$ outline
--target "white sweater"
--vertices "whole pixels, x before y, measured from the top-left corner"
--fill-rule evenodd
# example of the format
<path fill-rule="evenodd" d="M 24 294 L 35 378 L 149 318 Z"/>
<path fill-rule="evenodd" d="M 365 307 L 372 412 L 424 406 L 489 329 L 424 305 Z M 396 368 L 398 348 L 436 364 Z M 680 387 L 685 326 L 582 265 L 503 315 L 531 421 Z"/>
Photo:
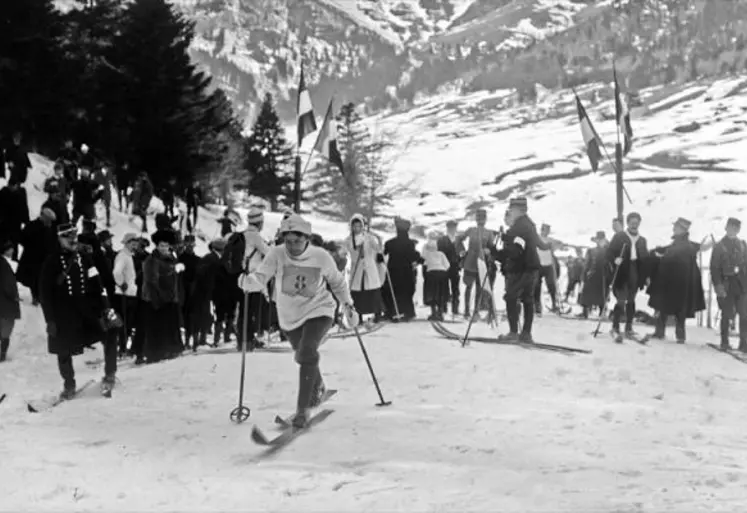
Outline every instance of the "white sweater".
<path fill-rule="evenodd" d="M 319 317 L 334 317 L 336 302 L 326 286 L 328 283 L 335 297 L 341 304 L 352 304 L 351 296 L 343 275 L 339 272 L 331 255 L 324 249 L 310 245 L 299 257 L 292 257 L 283 245 L 271 248 L 260 266 L 255 272 L 241 277 L 239 284 L 245 292 L 255 292 L 263 290 L 268 281 L 274 276 L 279 324 L 283 330 L 288 331 L 298 328 L 307 320 Z"/>
<path fill-rule="evenodd" d="M 448 259 L 444 253 L 438 250 L 437 243 L 436 241 L 428 241 L 424 246 L 421 255 L 424 261 L 424 266 L 427 271 L 448 271 L 450 267 Z"/>
<path fill-rule="evenodd" d="M 130 297 L 137 297 L 136 273 L 134 261 L 132 254 L 125 248 L 118 253 L 115 258 L 113 273 L 114 280 L 116 284 L 116 294 L 123 295 Z M 127 285 L 127 290 L 123 292 L 121 286 L 126 283 Z"/>

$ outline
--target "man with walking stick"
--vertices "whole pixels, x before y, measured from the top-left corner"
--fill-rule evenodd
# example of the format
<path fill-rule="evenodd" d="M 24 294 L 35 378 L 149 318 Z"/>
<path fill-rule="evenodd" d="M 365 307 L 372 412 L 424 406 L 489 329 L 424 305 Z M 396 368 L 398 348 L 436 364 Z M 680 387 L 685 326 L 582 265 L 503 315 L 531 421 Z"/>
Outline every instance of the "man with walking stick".
<path fill-rule="evenodd" d="M 320 344 L 333 324 L 336 306 L 335 297 L 339 302 L 347 320 L 357 318 L 348 286 L 330 254 L 324 249 L 310 245 L 312 230 L 311 224 L 298 215 L 294 214 L 281 222 L 280 230 L 285 244 L 271 248 L 257 270 L 240 278 L 239 284 L 246 293 L 260 292 L 271 278 L 275 278 L 277 290 L 277 308 L 280 327 L 285 333 L 295 352 L 295 359 L 299 366 L 299 384 L 296 413 L 291 424 L 297 428 L 305 427 L 309 419 L 309 410 L 318 405 L 324 391 L 324 385 L 319 366 L 320 356 L 318 350 Z"/>
<path fill-rule="evenodd" d="M 505 277 L 505 292 L 504 296 L 509 327 L 509 333 L 499 336 L 499 340 L 506 341 L 534 342 L 531 333 L 534 315 L 534 288 L 538 277 L 540 266 L 539 257 L 537 252 L 539 239 L 535 223 L 527 216 L 528 204 L 526 198 L 521 197 L 511 199 L 506 217 L 509 228 L 502 236 L 503 248 L 495 251 L 494 257 L 502 266 L 502 271 Z M 520 303 L 523 308 L 523 317 L 522 332 L 518 333 Z"/>

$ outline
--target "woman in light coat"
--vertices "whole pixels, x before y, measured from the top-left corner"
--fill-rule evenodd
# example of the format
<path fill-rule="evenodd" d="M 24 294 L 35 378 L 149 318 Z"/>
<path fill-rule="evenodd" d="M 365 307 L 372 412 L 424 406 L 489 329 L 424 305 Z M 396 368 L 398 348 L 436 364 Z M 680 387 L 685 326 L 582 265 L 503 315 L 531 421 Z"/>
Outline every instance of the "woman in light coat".
<path fill-rule="evenodd" d="M 356 213 L 350 220 L 351 235 L 346 238 L 343 245 L 350 258 L 350 274 L 349 284 L 355 307 L 360 314 L 374 314 L 374 323 L 379 320 L 381 312 L 381 292 L 382 282 L 379 271 L 379 263 L 383 262 L 381 244 L 377 237 L 370 233 L 364 232 L 364 217 Z"/>

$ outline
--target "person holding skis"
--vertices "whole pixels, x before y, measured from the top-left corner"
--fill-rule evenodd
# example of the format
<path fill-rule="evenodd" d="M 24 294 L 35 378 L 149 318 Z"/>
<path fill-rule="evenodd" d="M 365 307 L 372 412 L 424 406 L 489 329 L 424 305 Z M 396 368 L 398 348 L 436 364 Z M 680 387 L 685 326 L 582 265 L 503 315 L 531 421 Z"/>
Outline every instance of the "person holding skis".
<path fill-rule="evenodd" d="M 319 346 L 332 325 L 336 306 L 335 297 L 340 304 L 347 319 L 356 320 L 358 315 L 354 308 L 352 298 L 344 277 L 338 270 L 334 260 L 325 249 L 310 245 L 312 228 L 310 223 L 295 213 L 282 221 L 280 230 L 284 238 L 284 245 L 272 247 L 258 269 L 252 273 L 241 276 L 240 285 L 245 292 L 253 293 L 262 291 L 271 278 L 275 278 L 279 323 L 295 351 L 295 360 L 300 365 L 297 410 L 292 425 L 297 428 L 304 427 L 309 420 L 309 409 L 317 406 L 325 388 L 319 367 Z"/>

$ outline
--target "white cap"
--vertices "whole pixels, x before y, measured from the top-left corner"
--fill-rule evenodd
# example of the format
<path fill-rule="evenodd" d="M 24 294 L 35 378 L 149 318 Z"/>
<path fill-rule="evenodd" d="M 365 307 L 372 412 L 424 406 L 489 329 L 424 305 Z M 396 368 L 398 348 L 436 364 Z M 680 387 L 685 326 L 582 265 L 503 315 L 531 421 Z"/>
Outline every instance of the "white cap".
<path fill-rule="evenodd" d="M 281 233 L 292 232 L 297 232 L 309 236 L 312 234 L 311 222 L 310 223 L 297 214 L 293 214 L 282 221 L 279 230 Z"/>

